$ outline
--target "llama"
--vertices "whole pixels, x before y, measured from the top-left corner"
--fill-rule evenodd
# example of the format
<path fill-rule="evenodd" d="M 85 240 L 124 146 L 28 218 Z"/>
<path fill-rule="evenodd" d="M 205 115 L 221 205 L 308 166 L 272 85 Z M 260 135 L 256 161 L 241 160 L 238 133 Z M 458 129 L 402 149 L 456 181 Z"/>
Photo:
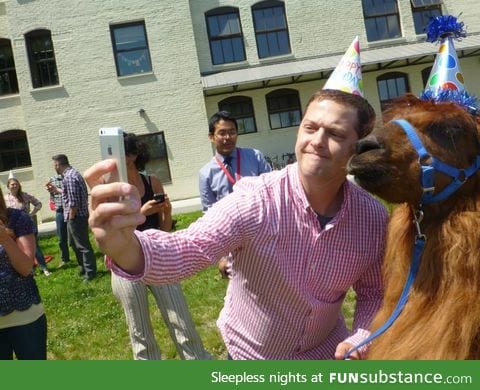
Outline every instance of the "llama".
<path fill-rule="evenodd" d="M 436 103 L 420 100 L 411 94 L 397 100 L 384 115 L 384 125 L 375 129 L 367 138 L 359 141 L 356 152 L 349 164 L 349 171 L 363 188 L 391 203 L 400 204 L 393 209 L 389 224 L 384 266 L 385 293 L 384 302 L 372 323 L 371 329 L 375 330 L 386 321 L 396 306 L 409 271 L 416 232 L 412 223 L 415 210 L 421 207 L 424 215 L 419 227 L 427 237 L 418 272 L 410 291 L 408 300 L 400 315 L 388 330 L 372 342 L 367 358 L 372 359 L 480 359 L 480 175 L 479 170 L 468 178 L 460 188 L 446 199 L 435 203 L 420 205 L 423 192 L 421 184 L 421 170 L 419 157 L 401 126 L 391 120 L 403 118 L 412 125 L 430 155 L 456 168 L 465 169 L 473 164 L 478 164 L 480 152 L 480 125 L 478 120 L 454 103 Z M 440 192 L 453 180 L 442 173 L 436 172 L 434 194 Z M 430 161 L 420 161 L 424 164 Z"/>

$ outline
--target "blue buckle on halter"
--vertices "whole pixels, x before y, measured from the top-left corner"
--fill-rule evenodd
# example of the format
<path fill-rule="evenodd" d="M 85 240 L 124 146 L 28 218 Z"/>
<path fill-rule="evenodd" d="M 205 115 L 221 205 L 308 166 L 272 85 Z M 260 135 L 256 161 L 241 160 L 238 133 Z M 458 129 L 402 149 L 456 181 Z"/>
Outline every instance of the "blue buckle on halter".
<path fill-rule="evenodd" d="M 434 180 L 435 170 L 432 166 L 427 165 L 421 165 L 422 171 L 422 179 L 421 177 L 422 182 L 423 192 L 424 194 L 429 193 L 431 196 L 435 190 Z"/>

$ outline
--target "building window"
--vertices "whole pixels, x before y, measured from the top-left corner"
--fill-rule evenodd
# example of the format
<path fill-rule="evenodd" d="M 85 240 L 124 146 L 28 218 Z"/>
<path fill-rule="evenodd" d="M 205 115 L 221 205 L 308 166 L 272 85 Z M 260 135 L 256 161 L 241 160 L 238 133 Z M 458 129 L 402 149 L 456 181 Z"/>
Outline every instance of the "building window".
<path fill-rule="evenodd" d="M 16 73 L 15 66 L 11 44 L 9 39 L 0 39 L 0 95 L 17 94 L 19 90 L 18 89 L 18 83 Z"/>
<path fill-rule="evenodd" d="M 163 132 L 159 132 L 151 134 L 139 135 L 138 136 L 141 140 L 146 143 L 150 157 L 150 159 L 146 166 L 145 170 L 147 174 L 152 174 L 159 178 L 162 184 L 171 183 L 171 174 L 168 160 L 167 149 Z"/>
<path fill-rule="evenodd" d="M 368 42 L 401 37 L 401 31 L 397 0 L 362 0 L 365 24 Z"/>
<path fill-rule="evenodd" d="M 253 133 L 257 131 L 253 106 L 251 98 L 243 96 L 235 96 L 223 100 L 219 102 L 218 106 L 220 111 L 228 111 L 234 116 L 237 121 L 238 127 L 238 134 Z"/>
<path fill-rule="evenodd" d="M 207 30 L 209 38 L 212 61 L 214 65 L 244 61 L 246 57 L 240 20 L 238 9 L 230 7 L 222 7 L 210 11 L 206 13 Z"/>
<path fill-rule="evenodd" d="M 7 171 L 13 169 L 31 166 L 31 161 L 28 144 L 25 131 L 19 130 L 11 130 L 0 133 L 0 171 Z"/>
<path fill-rule="evenodd" d="M 59 82 L 55 56 L 50 30 L 35 30 L 25 35 L 25 37 L 29 61 L 33 88 L 45 87 L 59 84 Z"/>
<path fill-rule="evenodd" d="M 271 129 L 276 129 L 290 127 L 299 125 L 301 121 L 301 106 L 298 91 L 291 89 L 281 89 L 272 92 L 266 95 L 267 106 L 270 124 Z"/>
<path fill-rule="evenodd" d="M 279 1 L 263 1 L 253 6 L 252 9 L 258 54 L 259 58 L 263 58 L 287 54 L 291 52 L 287 23 L 286 19 L 284 3 Z"/>
<path fill-rule="evenodd" d="M 423 84 L 424 88 L 426 86 L 432 69 L 432 66 L 431 66 L 422 70 L 421 73 Z"/>
<path fill-rule="evenodd" d="M 123 76 L 147 72 L 152 72 L 152 67 L 144 21 L 132 23 L 113 25 L 110 26 L 111 37 L 117 72 L 117 76 Z"/>
<path fill-rule="evenodd" d="M 416 34 L 421 34 L 425 33 L 425 28 L 429 22 L 430 18 L 442 15 L 441 6 L 442 0 L 411 0 L 412 11 L 414 22 Z"/>
<path fill-rule="evenodd" d="M 398 72 L 390 72 L 377 77 L 377 82 L 378 92 L 380 100 L 381 106 L 382 111 L 387 108 L 391 100 L 397 97 L 401 96 L 410 91 L 408 79 L 408 75 L 404 73 Z"/>

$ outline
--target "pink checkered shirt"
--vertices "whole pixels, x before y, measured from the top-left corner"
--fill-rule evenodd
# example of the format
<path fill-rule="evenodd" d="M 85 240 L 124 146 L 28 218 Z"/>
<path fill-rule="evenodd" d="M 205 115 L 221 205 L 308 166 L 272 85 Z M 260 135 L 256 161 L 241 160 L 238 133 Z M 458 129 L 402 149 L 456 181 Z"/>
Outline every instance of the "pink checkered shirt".
<path fill-rule="evenodd" d="M 344 200 L 340 213 L 322 229 L 315 213 L 308 202 L 299 178 L 296 163 L 284 169 L 257 177 L 245 177 L 237 183 L 233 193 L 215 204 L 202 218 L 185 230 L 170 234 L 155 230 L 136 232 L 145 256 L 145 269 L 142 275 L 129 275 L 113 265 L 114 272 L 129 279 L 142 279 L 148 284 L 177 282 L 216 262 L 222 256 L 232 252 L 234 257 L 233 278 L 229 283 L 224 307 L 217 322 L 230 355 L 235 359 L 332 359 L 337 345 L 346 339 L 356 345 L 370 333 L 366 330 L 382 299 L 381 263 L 384 249 L 387 214 L 383 206 L 363 190 L 347 181 L 344 185 Z M 353 327 L 355 333 L 351 336 L 345 325 L 341 307 L 347 291 L 352 285 L 357 295 L 357 303 Z"/>

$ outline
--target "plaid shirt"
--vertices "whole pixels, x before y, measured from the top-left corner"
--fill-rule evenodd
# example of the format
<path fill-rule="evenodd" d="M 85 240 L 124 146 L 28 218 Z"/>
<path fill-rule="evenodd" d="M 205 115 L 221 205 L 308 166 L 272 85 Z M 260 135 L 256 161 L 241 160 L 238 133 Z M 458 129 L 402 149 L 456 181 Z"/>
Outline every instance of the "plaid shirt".
<path fill-rule="evenodd" d="M 61 193 L 54 193 L 56 194 L 51 193 L 50 198 L 55 204 L 56 211 L 57 210 L 63 209 L 63 198 Z M 63 176 L 59 174 L 50 178 L 50 183 L 52 183 L 57 189 L 62 190 L 63 188 Z"/>
<path fill-rule="evenodd" d="M 63 191 L 62 195 L 64 204 L 64 211 L 63 209 L 64 220 L 67 222 L 71 208 L 76 207 L 77 209 L 77 215 L 87 217 L 89 216 L 88 207 L 88 194 L 85 181 L 79 172 L 72 167 L 67 167 L 63 173 Z"/>
<path fill-rule="evenodd" d="M 345 340 L 356 344 L 370 334 L 367 330 L 372 318 L 382 303 L 383 291 L 381 269 L 386 231 L 387 213 L 383 206 L 362 189 L 346 181 L 344 185 L 344 201 L 338 214 L 322 229 L 315 213 L 309 204 L 299 178 L 297 164 L 293 164 L 282 170 L 255 177 L 244 178 L 235 185 L 233 193 L 219 201 L 201 218 L 187 229 L 171 234 L 154 230 L 135 232 L 141 244 L 145 260 L 144 274 L 131 276 L 113 264 L 113 271 L 131 280 L 142 279 L 147 284 L 176 282 L 214 264 L 217 259 L 230 252 L 234 254 L 233 273 L 218 324 L 229 353 L 235 359 L 333 359 L 336 346 Z M 341 310 L 346 293 L 352 285 L 358 296 L 353 326 L 353 334 L 350 338 Z"/>

